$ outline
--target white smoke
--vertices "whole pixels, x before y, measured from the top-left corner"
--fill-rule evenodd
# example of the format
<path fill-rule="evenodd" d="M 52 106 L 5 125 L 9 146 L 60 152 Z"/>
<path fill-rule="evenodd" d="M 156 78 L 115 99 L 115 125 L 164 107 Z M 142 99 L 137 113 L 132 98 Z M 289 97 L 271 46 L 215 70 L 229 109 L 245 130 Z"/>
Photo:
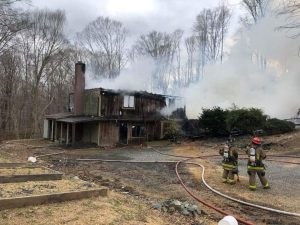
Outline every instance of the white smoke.
<path fill-rule="evenodd" d="M 272 117 L 287 118 L 294 116 L 300 106 L 300 100 L 297 99 L 300 94 L 300 88 L 298 88 L 300 83 L 300 60 L 298 53 L 300 44 L 298 40 L 289 37 L 290 34 L 283 30 L 277 30 L 278 26 L 285 24 L 287 22 L 281 17 L 270 17 L 262 20 L 256 25 L 247 30 L 245 29 L 237 34 L 234 41 L 235 43 L 230 50 L 230 54 L 227 59 L 223 64 L 207 66 L 205 70 L 205 76 L 197 83 L 191 85 L 187 88 L 183 89 L 176 94 L 185 98 L 186 109 L 188 118 L 197 118 L 201 112 L 203 108 L 210 108 L 214 106 L 218 106 L 225 108 L 231 107 L 233 103 L 239 107 L 254 107 L 263 109 L 266 114 Z M 155 66 L 152 60 L 148 58 L 141 58 L 127 69 L 124 69 L 119 77 L 114 80 L 106 80 L 98 81 L 94 79 L 87 73 L 87 83 L 86 88 L 94 88 L 98 87 L 142 91 L 140 90 L 160 93 L 152 87 L 151 79 Z M 262 69 L 258 55 L 266 59 L 267 64 L 266 69 Z"/>
<path fill-rule="evenodd" d="M 240 107 L 257 107 L 263 109 L 265 113 L 273 117 L 284 118 L 288 118 L 295 115 L 300 105 L 298 97 L 300 93 L 299 85 L 300 79 L 299 73 L 300 69 L 300 59 L 298 55 L 300 41 L 289 37 L 286 31 L 277 29 L 278 26 L 282 25 L 287 22 L 280 17 L 265 18 L 258 24 L 250 29 L 239 34 L 239 39 L 233 47 L 230 55 L 227 61 L 221 65 L 215 65 L 207 67 L 204 78 L 202 80 L 182 92 L 186 99 L 187 107 L 187 111 L 189 118 L 196 118 L 200 113 L 202 108 L 210 108 L 214 106 L 219 106 L 223 108 L 229 108 L 233 103 Z M 261 70 L 259 62 L 255 62 L 255 52 L 263 56 L 267 59 L 267 66 L 266 70 Z"/>
<path fill-rule="evenodd" d="M 101 88 L 112 89 L 130 90 L 135 91 L 151 91 L 152 84 L 151 83 L 151 78 L 153 71 L 154 66 L 153 61 L 149 58 L 141 57 L 138 61 L 134 63 L 129 67 L 122 70 L 120 75 L 114 80 L 110 79 L 105 79 L 99 80 L 94 78 L 93 74 L 88 70 L 86 74 L 86 89 L 96 88 L 103 87 Z"/>

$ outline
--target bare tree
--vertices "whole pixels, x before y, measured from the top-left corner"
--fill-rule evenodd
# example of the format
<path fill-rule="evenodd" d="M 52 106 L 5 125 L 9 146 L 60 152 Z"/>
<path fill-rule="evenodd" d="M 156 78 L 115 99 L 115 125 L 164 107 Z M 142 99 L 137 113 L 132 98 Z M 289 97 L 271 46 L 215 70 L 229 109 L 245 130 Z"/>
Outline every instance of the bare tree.
<path fill-rule="evenodd" d="M 183 35 L 183 31 L 181 30 L 175 30 L 172 35 L 173 43 L 173 50 L 175 58 L 174 66 L 171 65 L 170 68 L 174 68 L 174 73 L 172 69 L 170 71 L 171 78 L 173 85 L 173 89 L 179 87 L 183 86 L 186 84 L 184 82 L 183 69 L 181 61 L 181 40 Z"/>
<path fill-rule="evenodd" d="M 199 80 L 200 76 L 203 75 L 204 71 L 204 67 L 206 63 L 207 56 L 208 40 L 208 25 L 209 27 L 208 20 L 210 12 L 211 11 L 209 11 L 205 9 L 197 16 L 195 25 L 194 26 L 195 37 L 197 38 L 198 46 L 198 62 L 196 66 L 197 80 Z"/>
<path fill-rule="evenodd" d="M 28 18 L 29 28 L 22 32 L 20 40 L 25 41 L 22 43 L 23 49 L 23 54 L 26 58 L 27 74 L 25 79 L 29 79 L 27 82 L 31 84 L 32 108 L 32 115 L 33 121 L 32 134 L 37 136 L 40 132 L 39 125 L 43 113 L 41 105 L 39 103 L 41 97 L 40 92 L 41 88 L 44 84 L 49 79 L 49 75 L 46 70 L 47 66 L 55 60 L 57 55 L 61 53 L 66 41 L 63 31 L 65 20 L 65 16 L 64 12 L 59 10 L 55 11 L 41 10 L 37 10 L 28 14 Z"/>
<path fill-rule="evenodd" d="M 73 92 L 74 80 L 74 63 L 77 59 L 77 53 L 74 49 L 66 47 L 62 53 L 56 55 L 56 60 L 51 61 L 47 69 L 47 73 L 49 77 L 48 81 L 44 84 L 44 99 L 45 103 L 44 104 L 43 113 L 47 112 L 47 114 L 65 111 L 68 111 L 69 109 L 67 104 L 69 100 L 69 93 Z"/>
<path fill-rule="evenodd" d="M 17 124 L 15 120 L 16 105 L 17 99 L 17 94 L 20 86 L 21 70 L 21 59 L 17 52 L 18 52 L 17 48 L 13 44 L 13 40 L 20 31 L 26 27 L 24 15 L 20 10 L 14 8 L 14 3 L 22 1 L 20 0 L 1 0 L 0 3 L 0 78 L 1 82 L 0 87 L 0 114 L 1 116 L 0 121 L 1 133 L 5 132 L 5 135 L 11 135 L 17 128 Z"/>
<path fill-rule="evenodd" d="M 63 33 L 65 18 L 64 12 L 43 10 L 30 11 L 25 15 L 15 9 L 16 17 L 25 18 L 26 26 L 24 26 L 8 39 L 6 39 L 0 52 L 0 138 L 20 138 L 18 137 L 26 138 L 41 135 L 41 124 L 44 113 L 52 113 L 64 110 L 68 99 L 68 94 L 72 91 L 73 85 L 73 67 L 79 56 L 78 51 L 68 44 Z M 11 6 L 12 1 L 0 1 L 0 9 L 5 2 L 5 7 Z M 10 22 L 4 20 L 2 15 L 0 15 L 0 22 Z"/>
<path fill-rule="evenodd" d="M 139 55 L 150 56 L 154 60 L 155 66 L 152 78 L 152 90 L 157 89 L 163 92 L 163 93 L 167 93 L 171 80 L 176 83 L 178 83 L 180 79 L 177 77 L 181 75 L 180 60 L 180 44 L 183 32 L 181 30 L 177 30 L 169 34 L 156 31 L 152 31 L 146 35 L 141 35 L 136 44 L 134 48 Z M 174 72 L 174 57 L 176 57 L 177 68 Z"/>
<path fill-rule="evenodd" d="M 126 30 L 120 22 L 110 19 L 111 18 L 98 17 L 96 20 L 88 24 L 84 29 L 84 30 L 77 35 L 79 43 L 90 51 L 91 55 L 91 65 L 95 68 L 94 72 L 99 76 L 102 76 L 106 78 L 114 78 L 118 76 L 122 67 L 126 64 L 125 43 L 127 34 Z"/>
<path fill-rule="evenodd" d="M 0 53 L 6 48 L 12 39 L 18 32 L 24 28 L 25 28 L 26 23 L 22 13 L 17 10 L 13 8 L 13 3 L 21 1 L 19 0 L 1 0 L 0 3 Z"/>
<path fill-rule="evenodd" d="M 250 26 L 254 24 L 257 24 L 261 19 L 265 17 L 270 9 L 270 5 L 272 0 L 242 0 L 242 5 L 246 10 L 248 14 L 243 18 L 241 18 L 245 26 Z M 265 56 L 260 53 L 262 52 L 257 51 L 253 53 L 252 58 L 257 62 L 259 67 L 261 70 L 265 70 L 267 66 L 267 60 Z"/>
<path fill-rule="evenodd" d="M 17 94 L 20 84 L 19 84 L 21 76 L 20 74 L 21 68 L 20 70 L 21 61 L 20 57 L 14 53 L 15 49 L 11 48 L 4 51 L 0 57 L 0 80 L 1 78 L 0 87 L 0 124 L 1 130 L 7 134 L 11 134 L 16 127 L 13 118 L 15 114 L 16 110 L 16 106 Z"/>
<path fill-rule="evenodd" d="M 196 41 L 197 41 L 195 37 L 193 36 L 192 36 L 185 39 L 185 44 L 187 55 L 187 67 L 185 83 L 188 84 L 194 81 L 194 75 L 193 71 L 194 65 L 194 56 L 196 52 Z"/>
<path fill-rule="evenodd" d="M 298 1 L 293 0 L 289 0 L 284 2 L 284 6 L 278 11 L 278 15 L 283 16 L 285 16 L 286 22 L 287 23 L 280 26 L 279 25 L 279 29 L 286 29 L 293 32 L 292 37 L 295 38 L 299 37 L 300 35 L 300 31 L 298 31 L 300 27 L 300 16 L 299 18 L 300 12 L 300 2 Z"/>
<path fill-rule="evenodd" d="M 225 6 L 224 3 L 219 7 L 220 12 L 219 13 L 219 17 L 218 22 L 219 20 L 219 25 L 221 28 L 221 34 L 220 32 L 221 38 L 221 50 L 220 57 L 221 63 L 223 62 L 224 52 L 224 43 L 225 35 L 227 34 L 228 30 L 229 23 L 231 15 L 230 11 L 229 11 L 228 7 Z"/>
<path fill-rule="evenodd" d="M 267 11 L 270 1 L 271 0 L 242 0 L 242 5 L 246 10 L 250 16 L 250 17 L 253 22 L 253 23 L 257 23 L 260 19 L 266 16 Z"/>
<path fill-rule="evenodd" d="M 198 76 L 198 80 L 201 75 L 205 74 L 204 73 L 204 68 L 207 63 L 215 63 L 219 57 L 222 63 L 223 57 L 223 48 L 225 36 L 227 32 L 230 18 L 230 12 L 228 8 L 224 5 L 220 6 L 222 7 L 218 7 L 211 9 L 204 9 L 197 17 L 194 26 L 195 37 L 196 37 L 198 44 L 198 56 L 199 60 L 196 69 Z"/>
<path fill-rule="evenodd" d="M 170 35 L 156 31 L 152 31 L 146 35 L 141 35 L 135 47 L 140 55 L 148 55 L 156 59 L 163 57 L 168 56 L 170 51 L 171 41 Z"/>

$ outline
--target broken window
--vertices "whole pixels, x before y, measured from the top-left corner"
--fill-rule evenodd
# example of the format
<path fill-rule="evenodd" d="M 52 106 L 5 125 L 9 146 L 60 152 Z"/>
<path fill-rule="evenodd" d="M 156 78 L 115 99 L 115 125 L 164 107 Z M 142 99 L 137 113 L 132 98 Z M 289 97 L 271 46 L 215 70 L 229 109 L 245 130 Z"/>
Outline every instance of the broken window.
<path fill-rule="evenodd" d="M 134 96 L 125 95 L 124 98 L 123 107 L 126 108 L 134 108 Z"/>
<path fill-rule="evenodd" d="M 143 126 L 138 125 L 136 126 L 132 126 L 132 137 L 144 137 L 145 135 L 145 127 Z"/>

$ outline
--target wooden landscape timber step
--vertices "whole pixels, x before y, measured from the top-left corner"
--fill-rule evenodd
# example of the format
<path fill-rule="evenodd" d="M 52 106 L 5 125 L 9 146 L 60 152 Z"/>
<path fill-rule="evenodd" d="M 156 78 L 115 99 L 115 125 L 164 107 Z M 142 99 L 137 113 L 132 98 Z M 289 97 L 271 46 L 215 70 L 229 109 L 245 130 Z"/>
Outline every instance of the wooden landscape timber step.
<path fill-rule="evenodd" d="M 39 195 L 27 196 L 23 197 L 9 198 L 0 198 L 0 210 L 15 208 L 21 208 L 21 207 L 37 205 L 52 203 L 57 203 L 66 201 L 77 200 L 81 199 L 101 196 L 103 197 L 107 196 L 109 190 L 105 187 L 101 187 L 96 189 L 80 191 L 65 192 Z"/>
<path fill-rule="evenodd" d="M 25 167 L 32 168 L 37 167 L 36 165 L 25 163 L 0 163 L 0 168 L 12 168 L 21 167 Z"/>
<path fill-rule="evenodd" d="M 9 175 L 11 174 L 5 175 L 0 175 L 0 183 L 13 183 L 31 181 L 42 181 L 57 180 L 61 180 L 63 175 L 63 174 L 54 170 L 52 170 L 46 167 L 33 165 L 24 163 L 0 163 L 0 170 L 3 169 L 18 169 L 18 168 L 22 169 L 26 169 L 26 168 L 30 169 L 39 168 L 44 169 L 46 173 L 38 174 L 27 174 Z"/>
<path fill-rule="evenodd" d="M 39 174 L 21 175 L 14 175 L 4 176 L 0 176 L 0 183 L 15 183 L 19 182 L 36 181 L 42 181 L 57 180 L 61 180 L 63 174 L 58 173 L 54 174 L 55 173 L 50 173 L 48 174 Z"/>

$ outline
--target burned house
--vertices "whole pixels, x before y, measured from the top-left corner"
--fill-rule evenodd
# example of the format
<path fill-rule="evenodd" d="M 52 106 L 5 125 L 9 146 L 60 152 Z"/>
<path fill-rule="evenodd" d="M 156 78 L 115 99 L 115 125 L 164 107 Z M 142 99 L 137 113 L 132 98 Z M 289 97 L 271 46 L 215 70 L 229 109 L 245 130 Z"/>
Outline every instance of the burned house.
<path fill-rule="evenodd" d="M 75 66 L 75 83 L 74 94 L 70 95 L 69 108 L 69 112 L 47 115 L 44 121 L 44 132 L 43 137 L 54 141 L 58 141 L 67 145 L 75 145 L 81 143 L 91 143 L 103 146 L 121 144 L 139 144 L 146 141 L 157 140 L 163 138 L 166 128 L 171 121 L 179 121 L 185 117 L 185 108 L 176 109 L 170 116 L 161 115 L 162 110 L 170 109 L 174 109 L 175 101 L 182 99 L 178 97 L 155 94 L 142 91 L 136 91 L 116 90 L 100 88 L 92 89 L 85 89 L 85 64 L 78 62 Z"/>

